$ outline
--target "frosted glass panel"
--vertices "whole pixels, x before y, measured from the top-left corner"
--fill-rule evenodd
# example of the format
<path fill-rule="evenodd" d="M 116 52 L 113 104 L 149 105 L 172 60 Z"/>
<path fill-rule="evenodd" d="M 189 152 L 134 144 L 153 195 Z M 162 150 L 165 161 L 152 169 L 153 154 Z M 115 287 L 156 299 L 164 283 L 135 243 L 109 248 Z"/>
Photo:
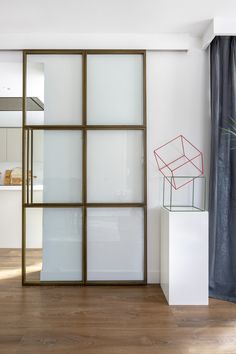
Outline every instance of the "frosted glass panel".
<path fill-rule="evenodd" d="M 55 281 L 60 280 L 82 280 L 82 210 L 79 208 L 44 208 L 31 208 L 26 210 L 26 276 L 28 281 L 33 280 Z"/>
<path fill-rule="evenodd" d="M 138 125 L 143 123 L 143 59 L 142 55 L 116 55 L 88 55 L 87 60 L 87 120 L 88 124 L 134 124 Z"/>
<path fill-rule="evenodd" d="M 81 124 L 82 120 L 82 55 L 27 55 L 27 95 L 28 99 L 27 104 L 27 124 L 65 124 Z M 29 98 L 33 97 L 33 103 Z M 45 109 L 41 109 L 43 105 Z"/>
<path fill-rule="evenodd" d="M 90 208 L 87 213 L 87 242 L 88 280 L 143 280 L 144 250 L 144 218 L 143 209 L 139 208 Z"/>
<path fill-rule="evenodd" d="M 34 180 L 33 178 L 34 202 L 37 203 L 67 203 L 76 203 L 81 202 L 82 198 L 82 135 L 81 131 L 77 131 L 67 130 L 63 131 L 59 130 L 45 130 L 47 131 L 34 130 L 34 145 L 33 154 L 34 158 L 33 169 Z"/>
<path fill-rule="evenodd" d="M 88 131 L 87 152 L 87 197 L 89 202 L 143 202 L 143 131 Z"/>

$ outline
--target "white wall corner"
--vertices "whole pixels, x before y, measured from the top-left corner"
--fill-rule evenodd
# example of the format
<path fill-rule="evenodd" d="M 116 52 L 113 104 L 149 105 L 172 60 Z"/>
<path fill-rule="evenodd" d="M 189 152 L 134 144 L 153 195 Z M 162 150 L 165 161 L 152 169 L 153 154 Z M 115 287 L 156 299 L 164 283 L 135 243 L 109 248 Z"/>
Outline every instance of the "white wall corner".
<path fill-rule="evenodd" d="M 202 37 L 202 45 L 203 49 L 206 49 L 210 44 L 215 37 L 216 36 L 220 35 L 221 36 L 235 36 L 236 34 L 236 18 L 213 18 L 210 23 Z"/>
<path fill-rule="evenodd" d="M 203 49 L 207 49 L 210 44 L 214 38 L 215 36 L 215 28 L 214 30 L 215 19 L 212 19 L 210 23 L 202 37 L 202 47 Z"/>

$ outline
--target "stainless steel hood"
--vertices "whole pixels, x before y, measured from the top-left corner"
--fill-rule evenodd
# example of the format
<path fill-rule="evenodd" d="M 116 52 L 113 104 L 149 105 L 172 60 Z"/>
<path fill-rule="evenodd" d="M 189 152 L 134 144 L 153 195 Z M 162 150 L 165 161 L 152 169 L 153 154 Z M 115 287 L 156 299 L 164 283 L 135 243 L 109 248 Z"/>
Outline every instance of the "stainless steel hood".
<path fill-rule="evenodd" d="M 22 111 L 22 97 L 0 97 L 0 111 Z M 44 109 L 44 105 L 43 103 L 39 98 L 35 97 L 27 97 L 26 100 L 26 107 L 27 111 L 43 111 Z"/>

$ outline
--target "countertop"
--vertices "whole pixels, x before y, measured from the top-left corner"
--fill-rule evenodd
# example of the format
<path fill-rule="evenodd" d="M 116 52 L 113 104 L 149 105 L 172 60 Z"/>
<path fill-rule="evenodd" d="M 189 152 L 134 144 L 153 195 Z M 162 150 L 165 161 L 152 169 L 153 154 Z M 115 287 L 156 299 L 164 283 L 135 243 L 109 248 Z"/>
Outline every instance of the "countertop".
<path fill-rule="evenodd" d="M 22 190 L 22 186 L 18 185 L 0 185 L 0 191 L 20 191 Z M 34 185 L 33 187 L 34 191 L 42 191 L 43 189 L 43 185 Z"/>

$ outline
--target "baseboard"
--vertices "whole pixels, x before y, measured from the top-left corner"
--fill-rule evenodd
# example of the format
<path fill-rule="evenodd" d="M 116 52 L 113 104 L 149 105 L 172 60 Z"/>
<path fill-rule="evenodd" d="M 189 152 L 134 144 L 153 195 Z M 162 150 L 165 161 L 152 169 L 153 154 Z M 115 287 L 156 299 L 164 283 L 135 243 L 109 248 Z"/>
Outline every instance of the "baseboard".
<path fill-rule="evenodd" d="M 109 271 L 111 272 L 99 271 L 92 271 L 94 272 L 89 272 L 88 276 L 88 280 L 92 280 L 96 281 L 103 280 L 105 281 L 110 280 L 142 280 L 142 273 L 138 272 L 115 272 Z M 82 271 L 65 271 L 61 272 L 49 271 L 41 271 L 40 276 L 40 281 L 78 281 L 82 279 Z M 148 274 L 148 284 L 160 284 L 160 271 L 149 271 Z"/>
<path fill-rule="evenodd" d="M 148 284 L 159 284 L 160 282 L 160 271 L 148 271 Z"/>

